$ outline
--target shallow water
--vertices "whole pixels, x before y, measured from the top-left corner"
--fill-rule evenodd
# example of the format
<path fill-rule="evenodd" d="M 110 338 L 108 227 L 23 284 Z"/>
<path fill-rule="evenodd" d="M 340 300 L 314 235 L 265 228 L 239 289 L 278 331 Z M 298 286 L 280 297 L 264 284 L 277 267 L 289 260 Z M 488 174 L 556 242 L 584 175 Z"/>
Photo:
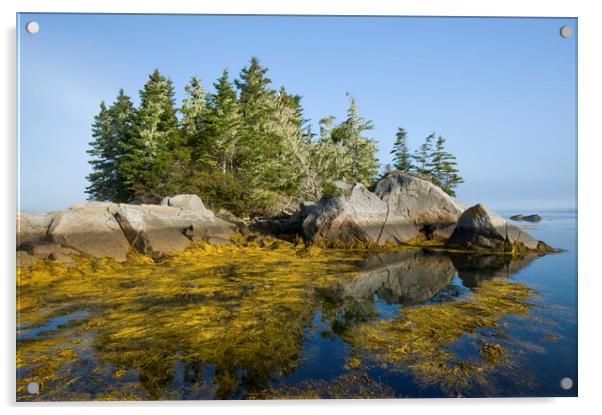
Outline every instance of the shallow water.
<path fill-rule="evenodd" d="M 567 251 L 559 254 L 513 260 L 497 257 L 470 257 L 419 249 L 371 255 L 338 251 L 311 252 L 285 244 L 217 248 L 202 246 L 160 264 L 152 264 L 148 258 L 138 257 L 126 264 L 81 259 L 73 270 L 54 263 L 39 264 L 33 271 L 19 274 L 17 337 L 17 398 L 23 400 L 308 398 L 495 396 L 577 396 L 576 258 L 576 217 L 573 213 L 547 212 L 540 223 L 520 223 L 534 236 Z M 39 395 L 27 395 L 26 385 L 33 380 L 42 386 Z M 568 392 L 560 388 L 560 379 L 570 376 L 575 384 Z"/>

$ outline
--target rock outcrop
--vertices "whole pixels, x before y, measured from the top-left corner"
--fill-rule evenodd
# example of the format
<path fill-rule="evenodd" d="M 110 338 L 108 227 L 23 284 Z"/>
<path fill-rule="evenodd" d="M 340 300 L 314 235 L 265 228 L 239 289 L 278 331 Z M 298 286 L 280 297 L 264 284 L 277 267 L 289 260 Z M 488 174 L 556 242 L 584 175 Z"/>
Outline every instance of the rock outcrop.
<path fill-rule="evenodd" d="M 23 247 L 31 243 L 35 243 L 45 238 L 47 234 L 54 217 L 54 213 L 46 213 L 33 215 L 18 211 L 16 220 L 17 230 L 17 247 Z"/>
<path fill-rule="evenodd" d="M 138 252 L 155 257 L 159 257 L 164 254 L 173 254 L 184 250 L 190 245 L 191 240 L 183 234 L 184 230 L 189 224 L 177 219 L 182 210 L 176 207 L 149 205 L 129 205 L 123 204 L 118 206 L 115 216 L 127 239 Z"/>
<path fill-rule="evenodd" d="M 202 240 L 212 243 L 226 243 L 233 234 L 236 226 L 217 217 L 205 207 L 201 199 L 195 195 L 180 195 L 164 199 L 163 205 L 144 205 L 118 204 L 106 202 L 94 202 L 79 204 L 60 212 L 38 215 L 19 214 L 17 218 L 17 246 L 19 263 L 28 266 L 35 260 L 48 258 L 70 263 L 72 254 L 83 254 L 98 258 L 108 257 L 120 261 L 126 260 L 128 252 L 132 247 L 142 253 L 157 257 L 182 251 L 188 247 L 192 241 Z"/>
<path fill-rule="evenodd" d="M 48 237 L 50 241 L 97 258 L 108 257 L 120 261 L 125 261 L 130 247 L 129 242 L 114 216 L 117 205 L 112 203 L 104 202 L 91 202 L 76 205 L 55 215 L 48 232 Z"/>
<path fill-rule="evenodd" d="M 387 203 L 389 216 L 395 218 L 402 218 L 409 223 L 415 226 L 417 230 L 428 238 L 446 239 L 450 236 L 460 216 L 465 209 L 464 205 L 446 193 L 439 187 L 428 181 L 408 174 L 398 173 L 391 173 L 376 183 L 374 193 L 380 198 Z"/>
<path fill-rule="evenodd" d="M 428 181 L 411 175 L 400 173 L 392 173 L 377 182 L 374 193 L 361 184 L 356 184 L 344 195 L 336 197 L 324 197 L 312 208 L 303 222 L 303 234 L 310 242 L 336 246 L 338 244 L 346 245 L 358 243 L 383 245 L 389 243 L 397 244 L 419 238 L 429 239 L 434 238 L 444 239 L 449 237 L 459 217 L 464 209 L 463 205 Z"/>
<path fill-rule="evenodd" d="M 327 245 L 367 243 L 373 242 L 379 244 L 396 237 L 403 241 L 404 235 L 395 235 L 390 229 L 383 238 L 384 229 L 388 222 L 388 215 L 387 204 L 363 185 L 359 183 L 352 187 L 349 195 L 334 197 L 325 197 L 320 200 L 305 219 L 302 225 L 304 235 L 306 239 L 313 243 L 323 243 Z"/>
<path fill-rule="evenodd" d="M 532 251 L 546 252 L 550 248 L 544 243 L 533 238 L 519 228 L 511 224 L 500 216 L 481 204 L 478 204 L 466 210 L 461 216 L 451 236 L 448 241 L 448 245 L 475 250 L 482 249 L 501 252 Z"/>

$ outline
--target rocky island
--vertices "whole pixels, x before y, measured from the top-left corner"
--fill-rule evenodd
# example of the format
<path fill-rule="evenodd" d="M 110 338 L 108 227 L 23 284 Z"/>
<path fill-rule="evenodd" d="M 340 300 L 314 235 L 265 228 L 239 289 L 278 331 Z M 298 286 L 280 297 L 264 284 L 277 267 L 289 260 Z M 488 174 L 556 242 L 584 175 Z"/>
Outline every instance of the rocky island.
<path fill-rule="evenodd" d="M 376 250 L 412 246 L 427 246 L 438 249 L 517 255 L 532 252 L 543 254 L 552 250 L 548 245 L 535 239 L 481 204 L 468 208 L 428 180 L 409 174 L 393 172 L 376 182 L 372 191 L 360 183 L 352 185 L 339 182 L 340 195 L 322 197 L 319 201 L 302 203 L 297 211 L 288 217 L 270 220 L 256 219 L 246 222 L 224 212 L 218 215 L 206 208 L 202 200 L 196 195 L 179 195 L 164 198 L 160 205 L 92 202 L 75 205 L 65 210 L 34 215 L 23 213 L 17 214 L 17 258 L 19 267 L 27 267 L 40 259 L 54 259 L 68 264 L 73 263 L 72 255 L 76 254 L 99 258 L 107 257 L 119 262 L 126 261 L 129 250 L 133 250 L 156 259 L 184 251 L 193 241 L 203 241 L 213 244 L 228 244 L 234 236 L 267 235 L 290 241 L 295 240 L 327 248 Z"/>

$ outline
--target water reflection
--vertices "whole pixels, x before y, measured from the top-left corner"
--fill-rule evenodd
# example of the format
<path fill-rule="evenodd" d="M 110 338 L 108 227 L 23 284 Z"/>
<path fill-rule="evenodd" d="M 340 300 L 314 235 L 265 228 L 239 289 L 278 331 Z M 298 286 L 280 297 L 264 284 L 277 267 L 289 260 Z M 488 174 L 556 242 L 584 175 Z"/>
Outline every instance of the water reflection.
<path fill-rule="evenodd" d="M 329 297 L 336 301 L 352 298 L 357 301 L 370 300 L 375 296 L 388 304 L 410 305 L 421 303 L 431 298 L 437 293 L 452 279 L 456 271 L 449 257 L 444 254 L 430 252 L 419 249 L 409 251 L 379 254 L 371 257 L 359 266 L 357 274 L 341 280 L 329 288 Z"/>
<path fill-rule="evenodd" d="M 465 287 L 472 288 L 477 288 L 482 281 L 489 280 L 496 278 L 509 278 L 514 274 L 531 264 L 534 260 L 538 258 L 538 255 L 527 255 L 521 258 L 499 255 L 486 255 L 474 256 L 450 253 L 449 257 L 453 265 L 458 272 L 458 275 Z"/>

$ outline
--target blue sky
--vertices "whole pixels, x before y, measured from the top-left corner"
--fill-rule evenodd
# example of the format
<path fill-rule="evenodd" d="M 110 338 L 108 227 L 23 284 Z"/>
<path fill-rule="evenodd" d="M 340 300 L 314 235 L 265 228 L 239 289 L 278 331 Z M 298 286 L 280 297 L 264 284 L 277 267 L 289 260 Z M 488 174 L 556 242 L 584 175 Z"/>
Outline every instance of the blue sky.
<path fill-rule="evenodd" d="M 121 87 L 138 103 L 138 92 L 155 67 L 174 80 L 178 101 L 182 98 L 184 86 L 193 74 L 201 78 L 208 89 L 226 66 L 234 76 L 255 55 L 268 69 L 275 88 L 284 85 L 288 91 L 302 95 L 305 112 L 317 131 L 317 120 L 331 114 L 342 120 L 347 106 L 346 91 L 356 96 L 361 114 L 375 123 L 370 136 L 378 141 L 380 161 L 383 165 L 391 160 L 389 154 L 398 126 L 407 129 L 410 149 L 417 148 L 432 131 L 447 137 L 449 150 L 455 154 L 466 182 L 458 187 L 458 199 L 469 205 L 480 201 L 496 209 L 537 210 L 575 207 L 576 177 L 576 35 L 568 39 L 559 36 L 559 27 L 568 23 L 577 32 L 576 19 L 491 18 L 356 17 L 28 14 L 17 15 L 19 66 L 20 210 L 35 212 L 62 209 L 85 199 L 86 176 L 90 171 L 86 152 L 90 138 L 90 127 L 101 100 L 112 102 Z M 30 36 L 24 29 L 25 23 L 33 19 L 41 24 L 39 33 Z"/>

